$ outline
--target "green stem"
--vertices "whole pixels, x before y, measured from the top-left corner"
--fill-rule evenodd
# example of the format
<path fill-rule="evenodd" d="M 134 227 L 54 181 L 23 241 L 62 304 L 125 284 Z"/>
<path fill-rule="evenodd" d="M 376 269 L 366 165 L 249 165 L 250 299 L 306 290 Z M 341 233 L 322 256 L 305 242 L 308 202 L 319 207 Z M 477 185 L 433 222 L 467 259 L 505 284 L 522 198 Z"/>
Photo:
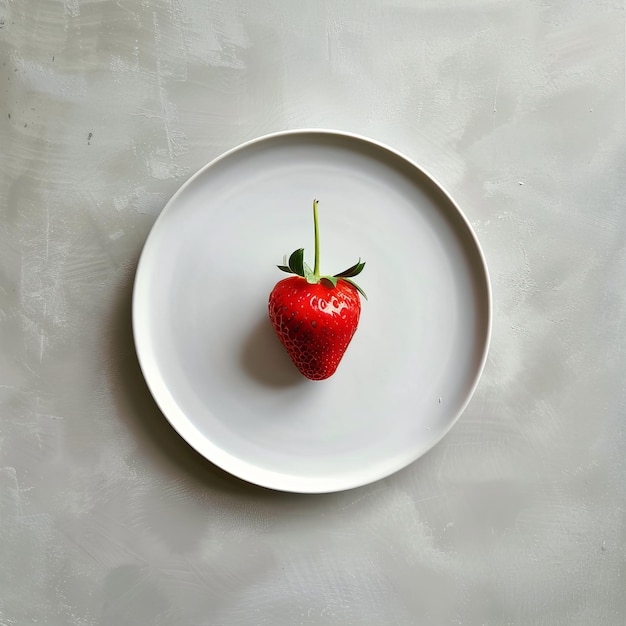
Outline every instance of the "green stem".
<path fill-rule="evenodd" d="M 318 213 L 317 209 L 318 201 L 314 199 L 313 206 L 314 227 L 315 235 L 314 270 L 314 276 L 319 279 L 320 275 L 319 266 L 319 236 L 318 217 Z"/>

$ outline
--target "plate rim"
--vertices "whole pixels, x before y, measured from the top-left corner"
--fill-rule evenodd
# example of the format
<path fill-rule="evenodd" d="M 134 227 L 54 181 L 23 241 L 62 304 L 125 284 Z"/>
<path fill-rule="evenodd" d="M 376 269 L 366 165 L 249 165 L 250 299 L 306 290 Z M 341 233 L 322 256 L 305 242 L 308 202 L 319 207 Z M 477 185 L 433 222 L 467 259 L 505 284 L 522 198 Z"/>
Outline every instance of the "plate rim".
<path fill-rule="evenodd" d="M 424 168 L 405 154 L 385 143 L 362 134 L 334 129 L 305 127 L 272 132 L 258 136 L 233 146 L 209 161 L 186 179 L 176 190 L 157 215 L 142 245 L 132 285 L 131 314 L 132 335 L 135 351 L 143 377 L 152 397 L 163 416 L 181 438 L 208 462 L 240 480 L 261 487 L 282 492 L 308 494 L 333 493 L 361 487 L 384 479 L 409 466 L 435 447 L 451 430 L 466 410 L 474 395 L 484 372 L 491 344 L 493 324 L 493 295 L 490 275 L 484 251 L 468 218 L 446 188 Z M 286 137 L 314 135 L 348 139 L 363 143 L 388 153 L 403 161 L 433 185 L 438 193 L 442 194 L 455 211 L 455 217 L 460 220 L 471 240 L 473 252 L 480 262 L 480 274 L 484 289 L 486 321 L 484 342 L 481 347 L 481 358 L 463 402 L 436 439 L 424 450 L 418 451 L 411 461 L 375 478 L 348 481 L 340 486 L 328 487 L 320 484 L 329 482 L 327 478 L 306 479 L 283 474 L 274 470 L 263 470 L 263 476 L 292 477 L 281 485 L 268 480 L 255 480 L 244 472 L 238 471 L 206 455 L 194 441 L 183 433 L 179 423 L 169 416 L 161 392 L 149 374 L 149 369 L 141 353 L 139 324 L 140 306 L 138 291 L 146 263 L 147 251 L 153 234 L 177 200 L 195 180 L 222 161 L 255 145 Z M 283 484 L 294 480 L 308 483 L 297 487 Z M 224 455 L 236 459 L 244 465 L 251 465 L 247 461 L 228 453 Z M 193 425 L 193 420 L 187 416 L 188 421 Z M 213 446 L 207 437 L 201 436 Z"/>

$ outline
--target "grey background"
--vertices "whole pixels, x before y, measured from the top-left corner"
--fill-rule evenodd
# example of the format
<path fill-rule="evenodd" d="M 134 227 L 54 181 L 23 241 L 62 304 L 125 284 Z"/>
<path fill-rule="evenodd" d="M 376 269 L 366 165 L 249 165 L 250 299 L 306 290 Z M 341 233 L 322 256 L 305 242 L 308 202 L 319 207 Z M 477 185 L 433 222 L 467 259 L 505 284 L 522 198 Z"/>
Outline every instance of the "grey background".
<path fill-rule="evenodd" d="M 186 626 L 247 624 L 618 625 L 626 623 L 626 463 L 625 384 L 626 176 L 624 77 L 625 5 L 610 1 L 434 0 L 396 1 L 180 0 L 0 0 L 0 624 L 100 625 L 161 624 Z M 131 338 L 130 305 L 135 264 L 150 227 L 170 196 L 195 171 L 228 148 L 267 132 L 300 127 L 336 128 L 368 135 L 407 154 L 443 183 L 464 210 L 484 247 L 493 282 L 495 320 L 490 358 L 474 399 L 451 433 L 425 457 L 389 479 L 352 491 L 322 497 L 272 493 L 231 478 L 200 458 L 176 435 L 154 405 L 139 371 Z"/>

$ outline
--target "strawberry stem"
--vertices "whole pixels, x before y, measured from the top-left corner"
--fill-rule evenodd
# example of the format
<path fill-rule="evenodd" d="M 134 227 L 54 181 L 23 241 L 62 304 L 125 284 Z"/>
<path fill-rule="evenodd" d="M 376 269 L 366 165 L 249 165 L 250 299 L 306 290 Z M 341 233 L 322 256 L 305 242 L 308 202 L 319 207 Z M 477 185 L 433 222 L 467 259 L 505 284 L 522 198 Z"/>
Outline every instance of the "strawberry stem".
<path fill-rule="evenodd" d="M 314 199 L 313 204 L 314 232 L 314 239 L 315 243 L 314 254 L 314 265 L 313 272 L 316 279 L 319 279 L 320 275 L 319 267 L 320 267 L 320 258 L 319 249 L 320 251 L 319 238 L 318 211 L 317 209 L 318 201 Z"/>
<path fill-rule="evenodd" d="M 315 245 L 314 252 L 314 269 L 312 270 L 304 260 L 304 249 L 300 248 L 292 253 L 287 261 L 286 255 L 283 260 L 283 264 L 276 266 L 283 272 L 296 275 L 306 279 L 309 284 L 317 284 L 323 281 L 329 283 L 332 287 L 336 287 L 339 280 L 342 280 L 352 285 L 367 300 L 365 292 L 351 279 L 361 273 L 365 265 L 360 258 L 356 264 L 337 274 L 330 276 L 320 276 L 320 249 L 318 215 L 318 201 L 314 199 L 313 204 L 314 232 Z"/>

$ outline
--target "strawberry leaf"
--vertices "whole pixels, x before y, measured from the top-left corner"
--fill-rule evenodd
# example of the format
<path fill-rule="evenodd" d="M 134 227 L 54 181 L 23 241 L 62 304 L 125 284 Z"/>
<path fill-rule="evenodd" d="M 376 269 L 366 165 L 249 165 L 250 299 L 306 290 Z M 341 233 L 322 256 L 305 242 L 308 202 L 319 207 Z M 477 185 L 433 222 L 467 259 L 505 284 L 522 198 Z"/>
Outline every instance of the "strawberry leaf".
<path fill-rule="evenodd" d="M 343 278 L 343 279 L 357 289 L 358 293 L 359 292 L 367 301 L 368 299 L 366 294 L 360 286 L 349 278 Z"/>
<path fill-rule="evenodd" d="M 321 277 L 321 282 L 327 281 L 331 283 L 332 287 L 336 287 L 337 285 L 338 280 L 336 277 L 332 276 L 325 276 Z"/>
<path fill-rule="evenodd" d="M 292 253 L 289 259 L 288 263 L 289 267 L 293 273 L 303 277 L 305 276 L 304 263 L 304 249 L 300 248 Z"/>
<path fill-rule="evenodd" d="M 308 283 L 311 284 L 315 284 L 318 282 L 318 278 L 315 275 L 313 271 L 310 267 L 306 262 L 303 263 L 304 271 L 304 276 Z"/>
<path fill-rule="evenodd" d="M 279 265 L 276 267 L 282 271 L 288 273 L 293 273 L 292 270 L 288 267 L 283 265 Z"/>
<path fill-rule="evenodd" d="M 360 259 L 357 263 L 349 268 L 335 275 L 336 277 L 345 278 L 352 277 L 356 276 L 361 273 L 365 265 L 365 262 L 361 262 Z"/>

